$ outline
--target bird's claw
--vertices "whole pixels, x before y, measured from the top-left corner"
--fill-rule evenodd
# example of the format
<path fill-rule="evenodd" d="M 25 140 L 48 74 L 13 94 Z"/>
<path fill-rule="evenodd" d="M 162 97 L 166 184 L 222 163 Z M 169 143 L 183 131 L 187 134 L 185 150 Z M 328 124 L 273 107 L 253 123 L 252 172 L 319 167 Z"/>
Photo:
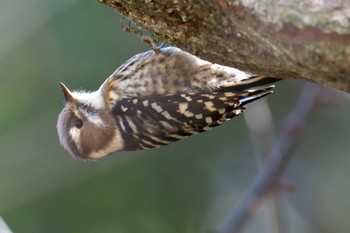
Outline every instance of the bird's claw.
<path fill-rule="evenodd" d="M 140 38 L 144 43 L 151 47 L 153 51 L 157 54 L 158 54 L 162 51 L 159 50 L 163 47 L 164 43 L 165 42 L 162 42 L 158 45 L 153 39 L 153 38 L 147 35 L 142 35 Z"/>
<path fill-rule="evenodd" d="M 130 21 L 129 20 L 127 24 L 124 23 L 125 17 L 122 17 L 121 21 L 120 22 L 120 27 L 121 27 L 123 31 L 136 34 L 141 40 L 143 42 L 147 45 L 152 48 L 153 51 L 157 54 L 158 54 L 162 51 L 159 50 L 163 47 L 164 43 L 165 42 L 161 42 L 158 46 L 159 41 L 155 41 L 151 36 L 147 35 L 139 28 L 133 28 L 132 26 L 132 22 Z"/>

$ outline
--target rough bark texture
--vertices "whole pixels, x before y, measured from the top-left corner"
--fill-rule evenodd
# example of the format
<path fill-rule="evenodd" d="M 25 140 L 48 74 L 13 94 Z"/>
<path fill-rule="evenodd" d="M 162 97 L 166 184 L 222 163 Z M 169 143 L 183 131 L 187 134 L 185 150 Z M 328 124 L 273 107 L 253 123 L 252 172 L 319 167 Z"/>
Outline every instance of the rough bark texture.
<path fill-rule="evenodd" d="M 162 41 L 169 43 L 209 61 L 230 66 L 256 74 L 273 76 L 283 78 L 300 78 L 309 80 L 344 91 L 350 92 L 350 2 L 346 0 L 336 0 L 332 1 L 320 0 L 307 0 L 303 1 L 287 0 L 263 0 L 259 1 L 249 0 L 99 0 L 103 3 L 114 9 Z"/>

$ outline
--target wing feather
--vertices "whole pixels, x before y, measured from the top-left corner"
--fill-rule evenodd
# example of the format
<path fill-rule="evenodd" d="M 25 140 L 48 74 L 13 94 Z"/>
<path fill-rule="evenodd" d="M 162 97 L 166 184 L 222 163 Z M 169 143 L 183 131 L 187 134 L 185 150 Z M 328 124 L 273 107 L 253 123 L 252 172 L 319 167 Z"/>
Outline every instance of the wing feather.
<path fill-rule="evenodd" d="M 197 133 L 209 130 L 242 113 L 245 108 L 245 104 L 271 93 L 271 87 L 261 88 L 262 89 L 248 90 L 239 93 L 229 92 L 195 93 L 164 95 L 156 95 L 144 97 L 135 97 L 123 98 L 114 105 L 112 111 L 114 118 L 126 145 L 126 150 L 134 150 L 148 148 L 158 147 Z"/>

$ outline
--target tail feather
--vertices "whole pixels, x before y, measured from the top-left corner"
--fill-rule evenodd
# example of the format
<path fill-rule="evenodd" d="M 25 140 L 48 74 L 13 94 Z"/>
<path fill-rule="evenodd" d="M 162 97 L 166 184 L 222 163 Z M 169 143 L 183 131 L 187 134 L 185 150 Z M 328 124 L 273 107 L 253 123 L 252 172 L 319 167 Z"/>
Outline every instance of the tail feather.
<path fill-rule="evenodd" d="M 257 89 L 253 90 L 255 89 L 246 90 L 250 93 L 245 97 L 241 98 L 240 101 L 241 105 L 243 105 L 243 106 L 249 103 L 264 97 L 272 93 L 273 93 L 274 84 L 265 88 Z"/>
<path fill-rule="evenodd" d="M 218 92 L 242 92 L 248 90 L 266 86 L 281 80 L 281 79 L 271 77 L 261 76 L 253 76 L 247 79 L 243 80 L 239 82 L 234 82 L 226 84 L 219 88 Z"/>

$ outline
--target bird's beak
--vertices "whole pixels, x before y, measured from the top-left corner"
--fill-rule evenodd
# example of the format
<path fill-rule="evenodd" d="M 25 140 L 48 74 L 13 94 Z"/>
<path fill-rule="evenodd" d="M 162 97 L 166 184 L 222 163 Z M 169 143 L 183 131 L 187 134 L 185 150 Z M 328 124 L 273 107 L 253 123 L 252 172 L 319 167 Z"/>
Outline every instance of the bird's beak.
<path fill-rule="evenodd" d="M 64 95 L 66 102 L 72 102 L 74 101 L 74 97 L 73 97 L 71 92 L 61 81 L 60 85 Z"/>

